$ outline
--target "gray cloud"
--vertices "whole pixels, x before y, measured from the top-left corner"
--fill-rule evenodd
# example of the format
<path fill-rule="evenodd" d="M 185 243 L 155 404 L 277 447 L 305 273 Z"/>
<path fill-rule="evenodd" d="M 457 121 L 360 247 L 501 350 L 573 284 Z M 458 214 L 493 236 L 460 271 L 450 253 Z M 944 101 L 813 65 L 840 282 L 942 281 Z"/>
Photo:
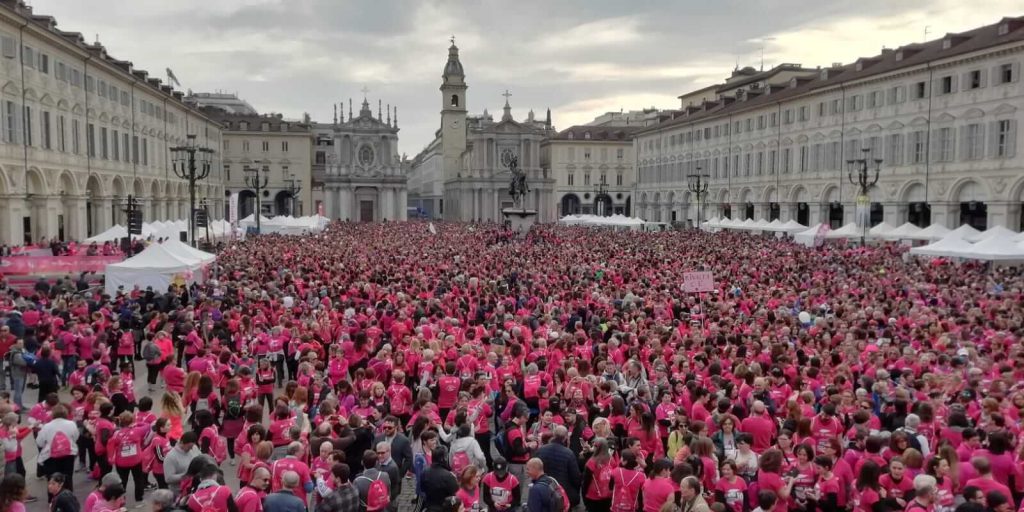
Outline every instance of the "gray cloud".
<path fill-rule="evenodd" d="M 895 46 L 921 40 L 925 24 L 931 26 L 931 36 L 993 22 L 1019 8 L 1009 0 L 993 0 L 980 15 L 952 0 L 817 2 L 806 0 L 657 0 L 626 2 L 619 0 L 479 0 L 227 0 L 203 1 L 33 0 L 35 12 L 56 15 L 62 29 L 98 35 L 111 53 L 161 77 L 163 67 L 172 67 L 187 89 L 234 91 L 261 110 L 298 118 L 306 111 L 319 121 L 330 121 L 333 103 L 353 98 L 358 110 L 363 86 L 369 87 L 372 104 L 379 98 L 399 108 L 402 130 L 400 150 L 414 156 L 432 137 L 438 125 L 438 89 L 450 33 L 456 35 L 469 83 L 468 104 L 472 112 L 501 111 L 503 90 L 511 89 L 514 115 L 521 118 L 532 107 L 540 117 L 549 106 L 557 126 L 565 127 L 606 111 L 647 107 L 674 108 L 676 95 L 724 79 L 735 64 L 757 65 L 761 38 L 776 37 L 765 44 L 766 65 L 787 61 L 817 66 L 878 51 L 882 45 Z"/>

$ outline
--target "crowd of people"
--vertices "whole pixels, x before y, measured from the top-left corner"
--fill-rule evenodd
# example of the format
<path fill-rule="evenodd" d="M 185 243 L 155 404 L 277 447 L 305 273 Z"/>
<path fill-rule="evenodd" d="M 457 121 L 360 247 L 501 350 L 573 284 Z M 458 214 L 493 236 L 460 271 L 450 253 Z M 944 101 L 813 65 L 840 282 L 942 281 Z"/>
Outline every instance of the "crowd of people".
<path fill-rule="evenodd" d="M 0 341 L 13 392 L 0 392 L 0 438 L 6 462 L 0 488 L 0 512 L 21 512 L 27 500 L 25 473 L 47 478 L 50 509 L 59 512 L 105 512 L 143 504 L 147 492 L 155 510 L 255 512 L 442 511 L 755 512 L 1015 512 L 1024 497 L 1024 445 L 1021 441 L 1024 372 L 1024 277 L 1018 268 L 909 258 L 902 246 L 804 248 L 783 240 L 746 234 L 685 231 L 644 233 L 540 225 L 520 239 L 495 224 L 337 223 L 309 237 L 259 236 L 224 248 L 204 283 L 164 290 L 132 289 L 116 295 L 0 291 Z M 683 292 L 686 272 L 712 271 L 715 289 L 704 294 Z M 34 374 L 39 399 L 29 406 L 20 390 Z M 89 478 L 96 487 L 80 505 L 73 489 Z M 37 458 L 21 458 L 29 443 L 38 448 Z"/>

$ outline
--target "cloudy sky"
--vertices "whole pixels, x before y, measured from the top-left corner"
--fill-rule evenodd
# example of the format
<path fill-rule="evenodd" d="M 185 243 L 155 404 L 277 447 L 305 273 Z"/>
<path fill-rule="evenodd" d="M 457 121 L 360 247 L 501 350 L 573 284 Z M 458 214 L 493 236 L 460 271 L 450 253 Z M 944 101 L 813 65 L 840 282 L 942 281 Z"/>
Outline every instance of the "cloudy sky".
<path fill-rule="evenodd" d="M 679 94 L 723 80 L 736 64 L 759 66 L 762 44 L 765 67 L 786 61 L 814 67 L 876 54 L 881 49 L 924 40 L 927 26 L 929 39 L 999 21 L 1000 17 L 1024 14 L 1019 0 L 987 0 L 983 6 L 959 0 L 860 0 L 856 2 L 777 0 L 565 0 L 374 0 L 31 0 L 36 13 L 55 15 L 61 29 L 82 32 L 90 42 L 97 36 L 113 55 L 163 78 L 165 66 L 173 69 L 185 89 L 236 92 L 262 112 L 280 112 L 291 118 L 308 111 L 316 121 L 330 121 L 333 103 L 353 97 L 358 105 L 365 86 L 374 105 L 378 98 L 399 108 L 400 151 L 412 157 L 430 141 L 439 125 L 440 94 L 438 89 L 451 35 L 455 35 L 467 76 L 470 112 L 501 112 L 504 89 L 510 89 L 513 114 L 520 119 L 532 108 L 540 118 L 549 107 L 557 128 L 583 123 L 604 112 L 652 107 L 677 108 Z"/>

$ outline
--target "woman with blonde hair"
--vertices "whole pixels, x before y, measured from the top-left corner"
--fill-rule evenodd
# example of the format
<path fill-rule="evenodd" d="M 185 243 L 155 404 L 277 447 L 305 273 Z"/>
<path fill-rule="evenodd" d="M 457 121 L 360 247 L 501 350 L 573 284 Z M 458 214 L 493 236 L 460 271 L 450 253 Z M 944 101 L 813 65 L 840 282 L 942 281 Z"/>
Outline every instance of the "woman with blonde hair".
<path fill-rule="evenodd" d="M 169 391 L 164 393 L 161 400 L 161 418 L 166 418 L 170 424 L 170 429 L 167 436 L 173 446 L 181 437 L 184 432 L 183 425 L 183 419 L 185 412 L 185 408 L 179 395 L 173 391 Z"/>
<path fill-rule="evenodd" d="M 183 392 L 180 396 L 183 406 L 187 407 L 197 392 L 202 375 L 200 372 L 192 372 L 188 373 L 185 380 Z"/>

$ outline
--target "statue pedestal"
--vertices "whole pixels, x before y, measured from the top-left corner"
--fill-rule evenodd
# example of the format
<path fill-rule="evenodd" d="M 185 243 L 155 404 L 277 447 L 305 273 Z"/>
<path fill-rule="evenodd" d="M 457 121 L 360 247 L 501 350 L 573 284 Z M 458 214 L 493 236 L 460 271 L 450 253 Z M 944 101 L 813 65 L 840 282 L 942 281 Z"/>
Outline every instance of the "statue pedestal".
<path fill-rule="evenodd" d="M 506 208 L 502 210 L 505 219 L 511 224 L 511 230 L 515 232 L 520 237 L 524 237 L 529 230 L 536 222 L 537 214 L 537 210 L 514 208 Z"/>

